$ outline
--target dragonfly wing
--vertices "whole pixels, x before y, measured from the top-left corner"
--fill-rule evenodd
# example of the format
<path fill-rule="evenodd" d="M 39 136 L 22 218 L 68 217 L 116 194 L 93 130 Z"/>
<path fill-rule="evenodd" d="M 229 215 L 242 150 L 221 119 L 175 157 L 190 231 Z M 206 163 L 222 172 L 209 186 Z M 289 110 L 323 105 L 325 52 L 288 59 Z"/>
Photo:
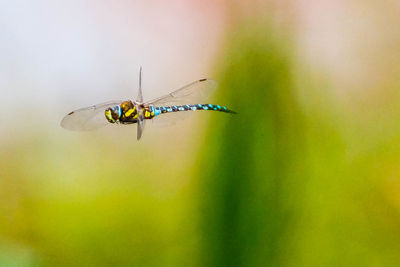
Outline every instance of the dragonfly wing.
<path fill-rule="evenodd" d="M 147 103 L 148 105 L 161 106 L 168 106 L 188 104 L 193 104 L 204 103 L 207 98 L 216 90 L 217 84 L 214 80 L 208 79 L 202 79 L 193 82 L 181 88 L 174 91 L 169 94 L 155 99 Z M 187 111 L 183 112 L 178 112 L 163 114 L 152 119 L 153 124 L 158 126 L 165 127 L 173 125 L 195 113 L 194 111 Z"/>
<path fill-rule="evenodd" d="M 214 81 L 209 79 L 202 79 L 193 82 L 187 85 L 168 94 L 155 99 L 146 103 L 145 105 L 164 106 L 168 106 L 184 104 L 194 104 L 203 103 L 215 90 L 218 84 Z"/>
<path fill-rule="evenodd" d="M 143 103 L 142 85 L 142 67 L 140 67 L 139 76 L 139 86 L 138 95 L 136 101 L 140 103 Z"/>
<path fill-rule="evenodd" d="M 104 113 L 107 108 L 116 106 L 121 104 L 123 101 L 112 101 L 103 103 L 84 108 L 79 109 L 71 112 L 63 118 L 61 122 L 61 126 L 66 129 L 76 131 L 87 131 L 96 129 L 105 126 L 109 123 L 106 118 Z"/>
<path fill-rule="evenodd" d="M 197 111 L 185 111 L 183 112 L 179 112 L 167 113 L 157 116 L 152 119 L 152 125 L 154 125 L 158 127 L 167 127 L 172 126 L 184 120 L 189 117 Z"/>
<path fill-rule="evenodd" d="M 140 139 L 143 133 L 145 125 L 145 121 L 143 117 L 144 116 L 139 116 L 138 120 L 137 129 L 137 140 L 141 140 Z"/>

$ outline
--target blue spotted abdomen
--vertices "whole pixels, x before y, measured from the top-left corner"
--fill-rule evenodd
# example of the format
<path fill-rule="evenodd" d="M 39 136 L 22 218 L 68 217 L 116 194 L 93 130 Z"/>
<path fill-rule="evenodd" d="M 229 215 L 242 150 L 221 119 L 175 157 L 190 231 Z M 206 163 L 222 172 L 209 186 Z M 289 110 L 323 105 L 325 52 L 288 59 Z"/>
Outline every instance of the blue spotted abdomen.
<path fill-rule="evenodd" d="M 160 115 L 166 113 L 174 112 L 187 111 L 194 111 L 203 110 L 218 111 L 228 113 L 237 113 L 232 110 L 228 109 L 227 107 L 218 105 L 210 104 L 190 104 L 186 105 L 182 105 L 166 106 L 158 107 L 150 106 L 150 107 L 154 113 L 154 116 Z"/>

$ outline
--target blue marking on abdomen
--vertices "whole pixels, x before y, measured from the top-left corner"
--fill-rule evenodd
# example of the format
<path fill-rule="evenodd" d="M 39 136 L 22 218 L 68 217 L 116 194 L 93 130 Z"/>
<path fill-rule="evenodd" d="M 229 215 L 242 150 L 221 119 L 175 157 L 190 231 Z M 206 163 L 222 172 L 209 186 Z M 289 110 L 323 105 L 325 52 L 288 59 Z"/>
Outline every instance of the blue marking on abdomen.
<path fill-rule="evenodd" d="M 150 112 L 153 112 L 154 114 L 154 116 L 156 116 L 160 114 L 161 113 L 158 107 L 155 107 L 151 105 L 148 107 L 150 108 Z"/>
<path fill-rule="evenodd" d="M 185 104 L 187 105 L 182 105 L 166 106 L 158 107 L 150 106 L 152 112 L 153 111 L 154 112 L 154 116 L 157 116 L 164 113 L 172 112 L 191 111 L 202 110 L 219 111 L 231 113 L 236 113 L 231 111 L 230 111 L 227 107 L 218 105 L 208 104 Z"/>

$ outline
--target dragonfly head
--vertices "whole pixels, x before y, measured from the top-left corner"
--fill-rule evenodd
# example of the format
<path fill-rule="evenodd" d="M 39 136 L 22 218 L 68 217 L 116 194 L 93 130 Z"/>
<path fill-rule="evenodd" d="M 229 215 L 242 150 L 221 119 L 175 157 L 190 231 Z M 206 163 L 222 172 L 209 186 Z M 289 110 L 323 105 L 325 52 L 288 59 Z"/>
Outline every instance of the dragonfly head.
<path fill-rule="evenodd" d="M 105 112 L 105 116 L 109 123 L 115 123 L 121 116 L 122 110 L 121 112 L 121 108 L 118 104 L 118 106 L 111 107 L 106 109 Z"/>

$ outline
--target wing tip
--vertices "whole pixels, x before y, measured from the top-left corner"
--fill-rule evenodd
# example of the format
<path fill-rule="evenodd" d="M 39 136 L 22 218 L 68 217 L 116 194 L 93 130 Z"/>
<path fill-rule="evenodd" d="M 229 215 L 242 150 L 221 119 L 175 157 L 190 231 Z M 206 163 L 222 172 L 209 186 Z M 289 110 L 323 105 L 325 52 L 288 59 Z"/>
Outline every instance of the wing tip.
<path fill-rule="evenodd" d="M 207 78 L 201 78 L 203 79 L 199 79 L 198 82 L 208 82 L 209 86 L 211 86 L 211 88 L 215 89 L 218 85 L 218 84 L 215 80 Z"/>

